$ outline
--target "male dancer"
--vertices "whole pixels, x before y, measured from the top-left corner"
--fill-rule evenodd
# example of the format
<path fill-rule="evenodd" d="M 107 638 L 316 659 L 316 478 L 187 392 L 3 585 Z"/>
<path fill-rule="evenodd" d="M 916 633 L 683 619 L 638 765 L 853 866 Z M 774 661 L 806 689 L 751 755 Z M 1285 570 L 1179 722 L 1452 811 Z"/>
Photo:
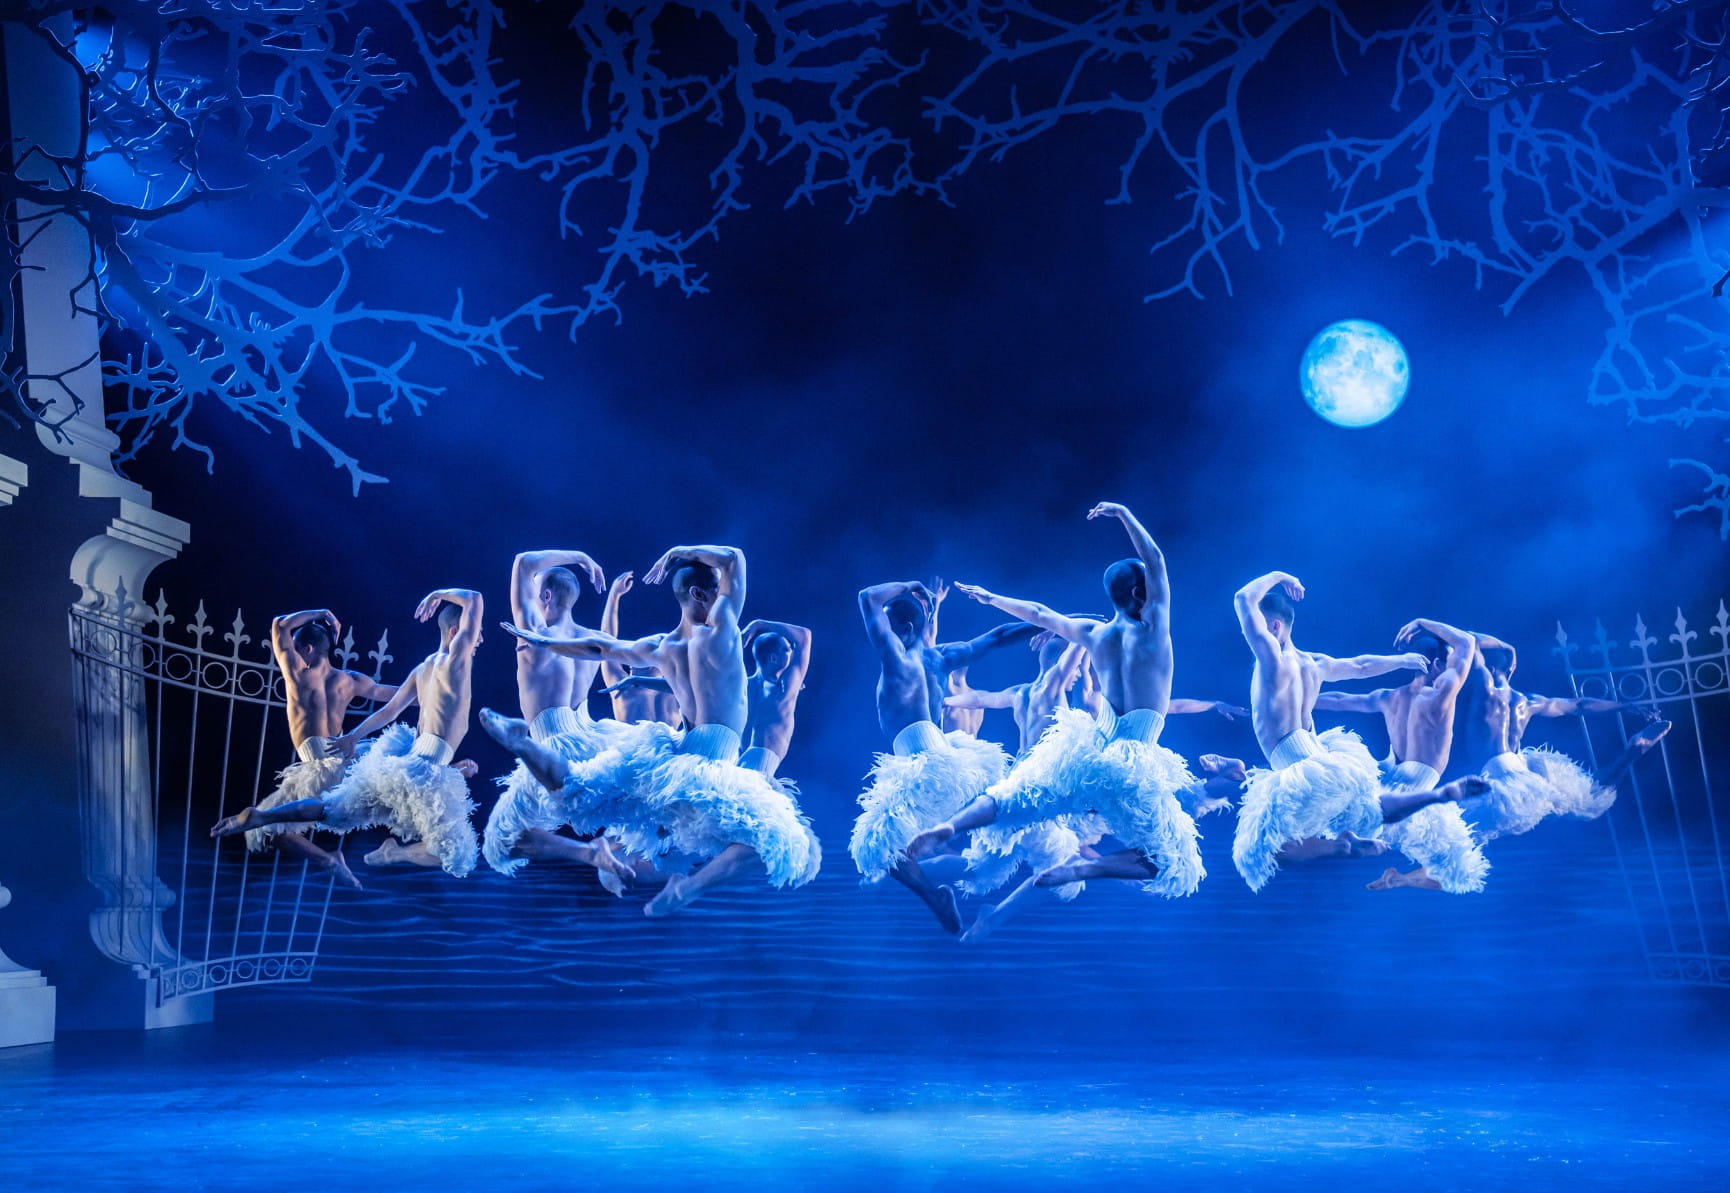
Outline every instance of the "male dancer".
<path fill-rule="evenodd" d="M 1375 713 L 1383 716 L 1391 747 L 1390 758 L 1380 766 L 1384 790 L 1403 793 L 1435 791 L 1452 748 L 1455 707 L 1458 695 L 1478 656 L 1475 636 L 1436 621 L 1417 618 L 1397 634 L 1394 646 L 1414 649 L 1426 657 L 1428 668 L 1404 686 L 1365 693 L 1318 693 L 1315 709 Z M 1489 866 L 1462 816 L 1456 800 L 1463 794 L 1477 794 L 1458 783 L 1447 786 L 1457 792 L 1445 803 L 1427 807 L 1383 829 L 1382 838 L 1412 858 L 1429 878 L 1429 888 L 1456 893 L 1481 892 Z M 1369 889 L 1388 889 L 1387 875 L 1399 875 L 1392 868 Z"/>
<path fill-rule="evenodd" d="M 618 895 L 633 871 L 614 857 L 604 837 L 585 843 L 558 834 L 563 821 L 548 791 L 520 764 L 500 783 L 504 790 L 489 816 L 483 839 L 483 853 L 492 868 L 511 875 L 528 860 L 566 860 L 595 867 L 605 888 Z M 591 757 L 606 745 L 605 729 L 590 718 L 585 705 L 599 664 L 594 659 L 575 659 L 520 640 L 516 644 L 517 685 L 522 713 L 532 739 L 559 756 L 573 760 Z M 587 553 L 569 550 L 544 550 L 520 553 L 513 562 L 511 578 L 512 617 L 516 628 L 554 638 L 571 639 L 586 631 L 572 616 L 582 588 L 575 572 L 580 571 L 599 594 L 605 588 L 604 573 Z"/>
<path fill-rule="evenodd" d="M 456 877 L 472 871 L 479 851 L 468 817 L 473 808 L 463 773 L 450 764 L 467 727 L 473 654 L 482 640 L 483 599 L 477 591 L 445 588 L 427 595 L 416 609 L 416 618 L 423 623 L 436 618 L 441 637 L 439 648 L 415 667 L 388 701 L 352 731 L 329 742 L 329 748 L 344 754 L 355 752 L 357 742 L 384 726 L 391 726 L 376 739 L 365 742 L 345 777 L 326 794 L 265 810 L 250 808 L 220 821 L 210 830 L 213 837 L 230 835 L 258 824 L 311 820 L 341 832 L 383 825 L 394 835 L 364 860 L 375 865 L 398 863 L 442 867 Z M 418 732 L 394 721 L 409 705 L 420 705 Z"/>
<path fill-rule="evenodd" d="M 879 655 L 881 671 L 875 694 L 879 725 L 892 742 L 891 753 L 877 755 L 867 789 L 858 797 L 862 810 L 851 833 L 850 850 L 857 867 L 868 882 L 888 875 L 910 889 L 931 910 L 947 933 L 959 933 L 961 925 L 953 888 L 936 885 L 905 849 L 918 831 L 960 809 L 1004 774 L 1008 759 L 1001 747 L 960 730 L 945 733 L 939 726 L 948 673 L 1004 646 L 1032 638 L 1034 628 L 1012 623 L 1001 625 L 970 641 L 933 645 L 925 639 L 936 598 L 924 584 L 915 581 L 879 584 L 860 591 L 859 604 L 867 635 Z"/>
<path fill-rule="evenodd" d="M 1294 576 L 1276 571 L 1249 582 L 1233 598 L 1240 625 L 1255 659 L 1251 688 L 1251 722 L 1272 770 L 1252 769 L 1239 810 L 1233 850 L 1234 864 L 1252 890 L 1260 890 L 1275 873 L 1285 850 L 1315 838 L 1374 837 L 1384 823 L 1395 823 L 1428 805 L 1472 793 L 1454 784 L 1435 792 L 1383 793 L 1378 766 L 1357 736 L 1337 727 L 1316 735 L 1312 713 L 1320 685 L 1326 681 L 1370 678 L 1401 669 L 1428 671 L 1429 659 L 1419 653 L 1338 658 L 1297 649 L 1290 638 L 1296 603 L 1304 598 L 1304 588 Z"/>
<path fill-rule="evenodd" d="M 643 578 L 653 585 L 670 576 L 682 617 L 674 630 L 628 643 L 605 633 L 588 632 L 571 639 L 555 639 L 505 626 L 516 636 L 561 653 L 659 670 L 668 679 L 689 729 L 677 737 L 664 723 L 648 722 L 594 759 L 569 763 L 532 741 L 525 724 L 482 709 L 482 722 L 492 736 L 519 756 L 550 791 L 556 785 L 567 808 L 589 807 L 591 815 L 616 831 L 634 852 L 646 855 L 674 850 L 708 859 L 691 877 L 674 875 L 645 909 L 647 916 L 670 916 L 714 887 L 754 867 L 763 869 L 773 886 L 802 885 L 816 876 L 821 847 L 793 799 L 762 772 L 737 766 L 742 732 L 748 725 L 749 705 L 738 617 L 746 594 L 746 560 L 742 551 L 728 546 L 686 546 L 668 550 Z"/>
<path fill-rule="evenodd" d="M 611 698 L 615 720 L 628 724 L 650 721 L 663 723 L 678 727 L 680 723 L 678 703 L 669 685 L 660 681 L 660 673 L 652 668 L 635 668 L 603 658 L 599 664 L 605 691 Z M 626 571 L 616 576 L 607 592 L 599 632 L 616 639 L 620 637 L 620 605 L 622 598 L 634 586 L 634 572 Z"/>
<path fill-rule="evenodd" d="M 793 737 L 796 707 L 810 663 L 812 634 L 808 628 L 788 623 L 758 619 L 748 624 L 741 633 L 742 647 L 750 652 L 756 668 L 747 679 L 748 709 L 744 751 L 738 764 L 774 778 Z"/>
<path fill-rule="evenodd" d="M 328 752 L 329 741 L 341 734 L 347 707 L 359 700 L 387 701 L 398 690 L 356 672 L 333 667 L 330 656 L 341 633 L 341 623 L 329 609 L 299 611 L 272 620 L 271 647 L 285 683 L 287 719 L 298 760 L 279 773 L 275 789 L 256 805 L 260 812 L 323 794 L 336 784 L 347 767 L 347 758 Z M 344 885 L 360 890 L 360 885 L 342 856 L 340 842 L 335 852 L 327 852 L 310 841 L 315 822 L 262 822 L 246 831 L 246 846 L 255 853 L 274 848 L 328 870 Z"/>
<path fill-rule="evenodd" d="M 944 698 L 939 725 L 944 733 L 959 731 L 976 738 L 983 724 L 984 708 L 965 702 L 965 698 L 974 691 L 968 683 L 968 665 L 963 664 L 952 668 L 947 672 Z M 923 644 L 934 649 L 938 645 L 941 608 L 952 590 L 949 585 L 939 577 L 934 577 L 929 588 L 932 599 L 931 613 L 926 625 Z M 964 698 L 961 703 L 951 703 L 950 697 Z"/>
<path fill-rule="evenodd" d="M 959 591 L 1082 647 L 1098 673 L 1107 704 L 1102 720 L 1073 709 L 1057 710 L 1055 723 L 1008 775 L 953 818 L 922 833 L 907 848 L 910 858 L 926 856 L 960 832 L 996 825 L 985 837 L 990 853 L 1012 852 L 1020 834 L 1051 820 L 1090 818 L 1128 847 L 1114 853 L 1054 867 L 1033 878 L 1038 886 L 1058 887 L 1096 877 L 1140 880 L 1149 891 L 1168 897 L 1191 894 L 1204 876 L 1193 819 L 1180 805 L 1176 794 L 1197 783 L 1180 757 L 1157 744 L 1169 702 L 1173 665 L 1170 632 L 1170 592 L 1163 552 L 1126 506 L 1108 502 L 1095 505 L 1087 519 L 1116 518 L 1128 534 L 1137 556 L 1112 564 L 1103 579 L 1115 611 L 1109 621 L 1064 616 L 1041 604 L 999 596 L 973 585 L 958 584 Z"/>

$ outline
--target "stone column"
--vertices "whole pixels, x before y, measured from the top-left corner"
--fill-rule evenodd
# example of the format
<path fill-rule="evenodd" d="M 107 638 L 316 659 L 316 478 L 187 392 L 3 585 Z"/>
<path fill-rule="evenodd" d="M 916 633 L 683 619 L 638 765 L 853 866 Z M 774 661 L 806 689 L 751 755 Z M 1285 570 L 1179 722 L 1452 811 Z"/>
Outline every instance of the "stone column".
<path fill-rule="evenodd" d="M 46 412 L 37 429 L 42 445 L 77 468 L 79 496 L 111 507 L 113 515 L 103 532 L 86 539 L 71 559 L 70 578 L 78 587 L 78 608 L 123 630 L 142 626 L 140 600 L 152 569 L 175 557 L 190 537 L 189 524 L 153 509 L 148 491 L 115 473 L 112 460 L 119 438 L 106 426 L 89 232 L 79 220 L 63 212 L 34 222 L 21 250 L 25 269 L 19 280 L 24 360 L 30 377 L 28 396 Z M 170 1026 L 210 1018 L 211 995 L 158 1000 L 150 967 L 173 958 L 160 934 L 159 911 L 174 899 L 155 875 L 155 814 L 143 689 L 114 671 L 86 683 L 101 668 L 86 668 L 80 677 L 77 714 L 85 742 L 80 765 L 85 875 L 102 895 L 103 905 L 91 915 L 90 932 L 100 952 L 122 965 L 99 998 L 101 1026 Z M 56 52 L 42 30 L 9 23 L 1 27 L 13 150 L 19 174 L 48 188 L 71 185 L 52 161 L 73 159 L 79 151 L 84 96 L 79 69 Z M 31 219 L 50 209 L 20 203 L 20 218 Z"/>

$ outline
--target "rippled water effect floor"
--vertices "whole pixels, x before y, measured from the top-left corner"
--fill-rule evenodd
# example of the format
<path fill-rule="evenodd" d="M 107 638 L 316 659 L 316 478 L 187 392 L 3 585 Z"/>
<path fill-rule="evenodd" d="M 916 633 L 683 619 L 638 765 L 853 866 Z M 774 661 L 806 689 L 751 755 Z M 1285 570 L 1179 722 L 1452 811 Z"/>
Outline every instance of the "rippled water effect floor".
<path fill-rule="evenodd" d="M 769 1189 L 1123 1187 L 1296 1189 L 1332 1186 L 1386 1189 L 1722 1189 L 1730 1174 L 1724 1143 L 1730 1119 L 1729 1064 L 1717 1059 L 1651 1058 L 1637 1067 L 1484 1060 L 1375 1061 L 1343 1055 L 1303 1058 L 1113 1055 L 1106 1045 L 1083 1053 L 985 1053 L 949 1046 L 923 1055 L 822 1051 L 731 1038 L 702 1048 L 603 1045 L 562 1040 L 405 1039 L 299 1040 L 280 1049 L 239 1039 L 233 1029 L 188 1029 L 151 1040 L 95 1036 L 0 1055 L 0 1186 L 10 1190 L 290 1189 L 380 1187 Z"/>

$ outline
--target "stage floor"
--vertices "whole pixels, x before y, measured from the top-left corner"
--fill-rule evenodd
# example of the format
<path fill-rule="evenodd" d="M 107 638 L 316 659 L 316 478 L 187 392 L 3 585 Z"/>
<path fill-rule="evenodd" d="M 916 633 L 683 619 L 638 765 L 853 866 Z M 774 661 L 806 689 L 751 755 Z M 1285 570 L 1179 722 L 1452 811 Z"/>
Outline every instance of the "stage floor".
<path fill-rule="evenodd" d="M 586 1042 L 558 1029 L 538 1044 L 532 1023 L 505 1032 L 477 1016 L 455 1037 L 421 1038 L 400 1029 L 343 1041 L 315 1031 L 273 1033 L 276 1045 L 242 1039 L 236 1023 L 153 1036 L 85 1035 L 0 1055 L 0 1187 L 10 1190 L 445 1188 L 909 1189 L 1074 1187 L 1103 1178 L 1118 1187 L 1300 1189 L 1722 1189 L 1729 1178 L 1730 1062 L 1721 1057 L 1647 1056 L 1641 1063 L 1539 1059 L 1369 1060 L 1355 1055 L 1124 1057 L 1107 1041 L 1083 1054 L 982 1052 L 953 1037 L 921 1052 L 818 1051 L 790 1042 L 723 1037 L 696 1049 Z"/>

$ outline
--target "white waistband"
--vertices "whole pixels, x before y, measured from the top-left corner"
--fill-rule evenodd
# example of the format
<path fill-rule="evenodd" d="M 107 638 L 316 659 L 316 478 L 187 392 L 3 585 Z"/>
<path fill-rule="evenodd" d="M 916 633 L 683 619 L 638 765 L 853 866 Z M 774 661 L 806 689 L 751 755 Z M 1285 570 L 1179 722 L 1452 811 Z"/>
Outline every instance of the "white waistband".
<path fill-rule="evenodd" d="M 1440 779 L 1440 773 L 1424 763 L 1416 761 L 1404 761 L 1396 764 L 1386 770 L 1384 780 L 1386 784 L 1412 791 L 1426 791 L 1434 789 Z"/>
<path fill-rule="evenodd" d="M 1106 733 L 1109 741 L 1132 740 L 1147 743 L 1157 742 L 1165 721 L 1164 715 L 1152 709 L 1140 708 L 1115 716 L 1113 727 Z"/>
<path fill-rule="evenodd" d="M 1530 773 L 1530 767 L 1523 753 L 1509 752 L 1496 755 L 1487 762 L 1483 770 L 1485 776 L 1495 778 L 1517 773 Z"/>
<path fill-rule="evenodd" d="M 1283 738 L 1268 752 L 1268 760 L 1272 769 L 1279 770 L 1308 758 L 1325 756 L 1328 752 L 1314 732 L 1300 728 Z"/>
<path fill-rule="evenodd" d="M 710 723 L 696 726 L 686 731 L 680 745 L 680 752 L 689 755 L 695 755 L 719 762 L 734 763 L 739 759 L 741 739 L 737 731 L 722 723 Z"/>
<path fill-rule="evenodd" d="M 946 746 L 947 740 L 939 726 L 928 720 L 918 720 L 904 727 L 895 737 L 892 748 L 894 755 L 910 756 Z"/>
<path fill-rule="evenodd" d="M 576 709 L 566 706 L 555 706 L 542 711 L 529 724 L 530 738 L 538 743 L 556 735 L 571 735 L 580 732 L 580 722 Z"/>
<path fill-rule="evenodd" d="M 454 756 L 454 748 L 442 738 L 434 734 L 423 733 L 417 736 L 410 751 L 411 755 L 427 758 L 441 765 L 448 765 Z"/>
<path fill-rule="evenodd" d="M 332 739 L 327 737 L 312 736 L 305 739 L 296 746 L 297 757 L 304 762 L 317 762 L 331 756 L 327 747 Z"/>
<path fill-rule="evenodd" d="M 762 746 L 753 746 L 746 749 L 740 757 L 738 764 L 741 768 L 756 770 L 768 776 L 774 776 L 782 757 L 770 748 Z"/>

